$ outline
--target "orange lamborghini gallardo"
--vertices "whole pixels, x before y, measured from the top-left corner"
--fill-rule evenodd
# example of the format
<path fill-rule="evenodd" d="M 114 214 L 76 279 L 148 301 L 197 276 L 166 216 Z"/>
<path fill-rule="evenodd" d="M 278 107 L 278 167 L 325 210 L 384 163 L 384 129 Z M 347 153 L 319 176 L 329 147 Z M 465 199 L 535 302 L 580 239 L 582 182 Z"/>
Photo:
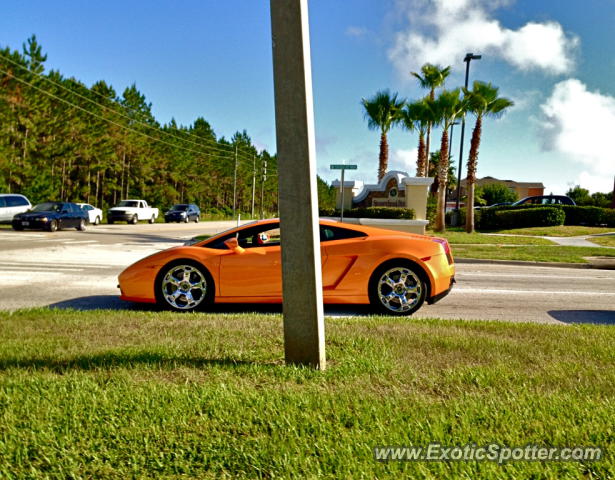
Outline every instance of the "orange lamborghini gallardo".
<path fill-rule="evenodd" d="M 251 223 L 224 232 L 193 245 L 170 248 L 145 258 L 128 267 L 118 276 L 122 299 L 135 302 L 157 303 L 161 306 L 175 311 L 189 311 L 206 308 L 211 303 L 278 303 L 282 300 L 281 255 L 279 220 L 265 220 Z M 425 302 L 434 303 L 448 294 L 454 282 L 454 263 L 448 243 L 445 239 L 349 224 L 320 220 L 323 293 L 324 302 L 331 304 L 371 304 L 378 312 L 394 315 L 410 315 Z"/>

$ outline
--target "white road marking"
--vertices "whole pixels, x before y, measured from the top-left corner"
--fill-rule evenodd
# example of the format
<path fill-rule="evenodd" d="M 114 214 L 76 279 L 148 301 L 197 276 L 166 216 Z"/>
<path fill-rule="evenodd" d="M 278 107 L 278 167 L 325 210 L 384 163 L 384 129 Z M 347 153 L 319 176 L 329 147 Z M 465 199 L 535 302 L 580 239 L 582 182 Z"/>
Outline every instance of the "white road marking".
<path fill-rule="evenodd" d="M 589 296 L 611 296 L 615 297 L 615 293 L 609 292 L 599 292 L 577 291 L 551 291 L 529 290 L 496 289 L 473 288 L 455 287 L 451 292 L 451 294 L 460 293 L 469 293 L 492 294 L 521 294 L 525 295 L 529 294 L 536 295 L 546 295 Z"/>
<path fill-rule="evenodd" d="M 457 272 L 454 276 L 463 278 L 466 277 L 487 277 L 510 278 L 536 278 L 536 275 L 528 274 L 509 274 L 503 273 L 471 272 Z M 582 279 L 586 280 L 609 279 L 615 280 L 615 271 L 612 276 L 606 275 L 605 274 L 593 276 L 567 275 L 556 275 L 551 278 L 555 279 L 570 279 L 577 280 Z"/>
<path fill-rule="evenodd" d="M 99 243 L 98 241 L 94 240 L 85 240 L 81 241 L 77 240 L 65 240 L 60 243 L 67 244 L 73 244 L 71 245 L 78 244 L 86 244 Z"/>

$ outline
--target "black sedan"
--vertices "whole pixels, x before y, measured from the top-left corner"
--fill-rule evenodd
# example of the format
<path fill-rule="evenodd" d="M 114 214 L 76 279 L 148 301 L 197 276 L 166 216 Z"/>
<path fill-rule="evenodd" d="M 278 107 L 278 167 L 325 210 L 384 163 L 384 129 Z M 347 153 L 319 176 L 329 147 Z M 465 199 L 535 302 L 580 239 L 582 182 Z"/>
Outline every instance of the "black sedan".
<path fill-rule="evenodd" d="M 200 218 L 200 211 L 199 207 L 193 204 L 177 204 L 170 208 L 165 214 L 165 223 L 174 222 L 183 222 L 187 223 L 190 221 L 198 222 Z"/>
<path fill-rule="evenodd" d="M 76 228 L 77 230 L 84 231 L 88 222 L 88 217 L 87 213 L 74 203 L 66 202 L 46 202 L 37 205 L 27 212 L 13 216 L 12 224 L 13 230 L 35 229 L 43 229 L 52 232 L 62 228 Z"/>

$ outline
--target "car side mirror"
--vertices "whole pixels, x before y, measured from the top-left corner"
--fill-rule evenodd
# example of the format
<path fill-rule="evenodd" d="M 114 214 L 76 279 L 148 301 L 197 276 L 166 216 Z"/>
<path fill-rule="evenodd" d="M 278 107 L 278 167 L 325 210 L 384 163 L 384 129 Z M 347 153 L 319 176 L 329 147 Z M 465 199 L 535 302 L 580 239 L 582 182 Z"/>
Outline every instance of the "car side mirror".
<path fill-rule="evenodd" d="M 234 237 L 228 238 L 224 243 L 228 248 L 236 253 L 240 254 L 244 252 L 245 250 L 243 247 L 239 246 L 238 238 Z"/>

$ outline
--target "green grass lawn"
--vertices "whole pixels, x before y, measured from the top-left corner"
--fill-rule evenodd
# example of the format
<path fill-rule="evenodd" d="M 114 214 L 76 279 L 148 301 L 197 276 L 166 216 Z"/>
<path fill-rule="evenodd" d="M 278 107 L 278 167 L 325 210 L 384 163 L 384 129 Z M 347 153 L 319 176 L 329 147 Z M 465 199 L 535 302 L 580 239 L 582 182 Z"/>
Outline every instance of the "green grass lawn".
<path fill-rule="evenodd" d="M 588 263 L 583 257 L 599 256 L 604 257 L 611 257 L 615 258 L 615 250 L 606 249 L 599 247 L 544 246 L 504 245 L 500 246 L 486 245 L 457 245 L 453 244 L 452 249 L 454 258 L 467 258 L 501 260 L 511 260 L 545 262 L 568 263 Z"/>
<path fill-rule="evenodd" d="M 588 240 L 594 243 L 605 246 L 615 247 L 615 235 L 612 235 L 608 236 L 599 236 L 588 238 Z"/>
<path fill-rule="evenodd" d="M 445 238 L 452 244 L 484 244 L 507 245 L 554 245 L 552 241 L 540 238 L 526 237 L 503 236 L 487 235 L 480 233 L 475 233 L 469 234 L 462 231 L 448 230 L 445 232 L 441 233 L 429 231 L 428 234 Z"/>
<path fill-rule="evenodd" d="M 503 233 L 519 235 L 553 236 L 558 237 L 577 236 L 590 235 L 602 233 L 614 232 L 615 228 L 609 227 L 597 227 L 575 226 L 552 226 L 550 227 L 539 227 L 523 228 L 497 231 L 492 233 Z"/>
<path fill-rule="evenodd" d="M 615 330 L 612 326 L 580 325 L 555 326 L 511 323 L 397 319 L 373 317 L 326 320 L 328 369 L 323 372 L 283 365 L 282 323 L 279 315 L 247 314 L 186 314 L 110 311 L 77 312 L 40 310 L 0 314 L 0 478 L 353 478 L 606 479 L 615 476 L 613 421 L 615 417 Z M 418 445 L 430 442 L 453 445 L 498 443 L 511 446 L 534 444 L 552 446 L 597 445 L 606 448 L 605 458 L 598 462 L 547 463 L 519 462 L 500 465 L 494 463 L 374 462 L 373 447 Z"/>

